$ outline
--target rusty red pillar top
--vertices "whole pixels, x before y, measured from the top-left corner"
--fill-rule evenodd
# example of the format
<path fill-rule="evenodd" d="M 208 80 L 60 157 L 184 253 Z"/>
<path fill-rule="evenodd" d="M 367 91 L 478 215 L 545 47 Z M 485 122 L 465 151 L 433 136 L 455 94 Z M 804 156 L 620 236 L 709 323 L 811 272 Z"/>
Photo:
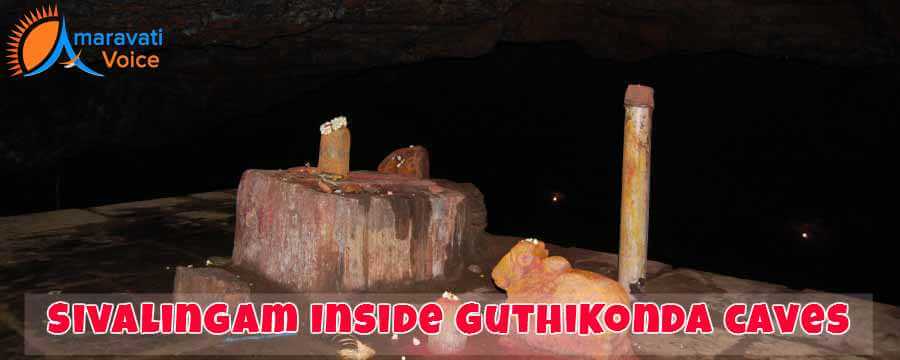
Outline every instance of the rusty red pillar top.
<path fill-rule="evenodd" d="M 626 90 L 624 104 L 627 106 L 640 106 L 654 108 L 654 92 L 653 88 L 641 85 L 629 85 Z"/>

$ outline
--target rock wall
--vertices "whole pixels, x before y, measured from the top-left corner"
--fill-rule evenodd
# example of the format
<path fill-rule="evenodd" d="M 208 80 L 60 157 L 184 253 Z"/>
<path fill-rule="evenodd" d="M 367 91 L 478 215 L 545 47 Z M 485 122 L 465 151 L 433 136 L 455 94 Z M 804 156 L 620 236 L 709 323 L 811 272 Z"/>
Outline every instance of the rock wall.
<path fill-rule="evenodd" d="M 145 31 L 163 27 L 167 44 L 159 51 L 162 68 L 152 72 L 115 72 L 100 80 L 83 76 L 58 66 L 34 79 L 5 79 L 0 91 L 0 112 L 6 114 L 0 126 L 0 171 L 16 181 L 4 195 L 8 203 L 25 204 L 5 209 L 8 214 L 70 206 L 85 206 L 84 202 L 68 204 L 61 194 L 73 193 L 72 159 L 94 151 L 106 155 L 132 146 L 136 152 L 207 141 L 209 148 L 227 149 L 236 134 L 247 133 L 242 125 L 280 104 L 296 102 L 312 92 L 356 76 L 354 70 L 440 58 L 473 57 L 489 53 L 500 42 L 530 43 L 563 42 L 575 44 L 599 59 L 633 60 L 660 54 L 734 51 L 761 56 L 810 60 L 838 64 L 896 64 L 900 32 L 900 2 L 889 0 L 790 1 L 786 0 L 623 0 L 607 1 L 565 0 L 425 1 L 413 0 L 265 0 L 258 1 L 208 0 L 120 1 L 84 0 L 60 3 L 72 31 Z M 0 26 L 7 30 L 22 14 L 38 5 L 32 0 L 4 0 Z M 97 68 L 105 68 L 98 49 L 85 47 L 81 59 Z M 303 114 L 317 119 L 336 114 Z M 197 158 L 216 156 L 220 151 L 210 151 Z M 185 157 L 180 152 L 160 156 Z M 346 111 L 340 104 L 329 111 Z M 94 202 L 122 201 L 115 197 Z M 394 74 L 383 75 L 387 84 Z"/>
<path fill-rule="evenodd" d="M 268 0 L 253 2 L 223 0 L 199 1 L 172 0 L 160 2 L 88 0 L 61 4 L 74 29 L 111 30 L 165 28 L 169 47 L 179 50 L 170 55 L 180 57 L 178 67 L 192 68 L 219 65 L 271 66 L 279 63 L 320 66 L 367 66 L 418 61 L 436 57 L 469 57 L 486 53 L 499 41 L 530 42 L 575 41 L 596 56 L 624 59 L 633 59 L 671 52 L 696 52 L 731 50 L 759 55 L 786 56 L 833 62 L 894 62 L 900 37 L 900 4 L 891 0 L 790 1 L 786 0 L 642 0 L 638 1 L 544 0 L 438 1 L 400 0 Z M 244 51 L 227 59 L 208 57 L 230 49 Z M 32 2 L 16 1 L 15 9 L 26 9 Z"/>

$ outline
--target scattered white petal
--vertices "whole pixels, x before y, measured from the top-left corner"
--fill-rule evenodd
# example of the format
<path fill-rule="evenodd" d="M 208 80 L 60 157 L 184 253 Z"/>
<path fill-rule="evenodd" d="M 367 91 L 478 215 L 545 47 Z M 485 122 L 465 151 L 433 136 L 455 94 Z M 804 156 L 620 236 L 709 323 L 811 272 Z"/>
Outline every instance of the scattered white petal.
<path fill-rule="evenodd" d="M 399 338 L 398 334 L 394 333 L 391 337 L 392 342 L 393 341 L 397 341 Z"/>
<path fill-rule="evenodd" d="M 446 291 L 442 294 L 442 298 L 444 298 L 453 301 L 459 301 L 459 297 L 448 291 Z"/>
<path fill-rule="evenodd" d="M 343 116 L 339 116 L 331 120 L 331 126 L 333 130 L 337 130 L 347 126 L 347 118 Z"/>
<path fill-rule="evenodd" d="M 422 343 L 421 342 L 417 337 L 413 337 L 413 338 L 412 342 L 414 346 L 418 346 Z"/>
<path fill-rule="evenodd" d="M 332 126 L 330 122 L 326 122 L 321 125 L 320 126 L 320 133 L 323 135 L 327 135 L 331 133 L 332 131 Z"/>

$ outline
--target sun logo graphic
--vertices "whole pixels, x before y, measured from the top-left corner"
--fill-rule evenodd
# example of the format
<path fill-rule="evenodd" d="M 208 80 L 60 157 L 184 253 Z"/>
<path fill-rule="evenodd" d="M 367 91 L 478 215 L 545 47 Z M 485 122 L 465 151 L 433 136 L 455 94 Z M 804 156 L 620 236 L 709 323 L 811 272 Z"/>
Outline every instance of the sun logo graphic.
<path fill-rule="evenodd" d="M 29 77 L 42 73 L 55 64 L 63 65 L 66 69 L 74 67 L 86 73 L 94 76 L 103 77 L 103 75 L 95 71 L 83 63 L 80 58 L 80 52 L 76 53 L 69 39 L 65 17 L 60 14 L 57 6 L 39 8 L 25 14 L 14 27 L 10 36 L 11 42 L 8 42 L 8 64 L 13 77 L 20 76 Z M 64 52 L 68 60 L 57 63 Z"/>

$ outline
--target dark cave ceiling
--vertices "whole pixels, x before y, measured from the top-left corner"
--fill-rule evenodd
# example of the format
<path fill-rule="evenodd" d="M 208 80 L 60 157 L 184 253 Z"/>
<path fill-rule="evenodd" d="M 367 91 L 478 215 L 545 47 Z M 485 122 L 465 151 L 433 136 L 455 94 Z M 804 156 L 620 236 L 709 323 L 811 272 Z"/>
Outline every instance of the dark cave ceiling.
<path fill-rule="evenodd" d="M 9 118 L 0 125 L 0 170 L 52 166 L 65 154 L 75 154 L 80 148 L 106 143 L 148 144 L 156 147 L 178 135 L 186 139 L 237 118 L 257 118 L 272 104 L 297 101 L 301 92 L 317 89 L 351 70 L 445 58 L 471 58 L 490 53 L 498 43 L 530 44 L 560 42 L 577 45 L 594 58 L 628 62 L 669 54 L 700 54 L 725 51 L 770 58 L 808 61 L 841 66 L 895 64 L 900 35 L 900 0 L 625 0 L 603 1 L 579 0 L 487 0 L 483 1 L 371 0 L 159 0 L 83 0 L 60 2 L 71 32 L 138 32 L 164 28 L 167 42 L 159 52 L 162 72 L 120 72 L 101 80 L 73 76 L 59 69 L 43 74 L 48 82 L 12 79 L 0 91 L 5 100 L 0 107 Z M 5 24 L 12 24 L 39 3 L 32 0 L 0 0 Z M 86 61 L 102 66 L 98 48 L 84 48 Z"/>
<path fill-rule="evenodd" d="M 581 0 L 489 0 L 485 1 L 361 0 L 225 0 L 191 1 L 84 0 L 63 2 L 61 6 L 74 27 L 96 31 L 143 31 L 164 27 L 167 35 L 170 64 L 182 69 L 200 65 L 249 66 L 291 65 L 318 72 L 321 66 L 354 67 L 413 62 L 440 57 L 470 57 L 485 54 L 499 42 L 576 42 L 594 57 L 621 60 L 633 60 L 666 53 L 693 53 L 726 50 L 761 56 L 772 56 L 844 64 L 893 62 L 900 39 L 900 2 L 892 0 L 627 0 L 603 1 Z M 35 4 L 31 1 L 15 1 L 7 16 L 14 17 Z"/>

